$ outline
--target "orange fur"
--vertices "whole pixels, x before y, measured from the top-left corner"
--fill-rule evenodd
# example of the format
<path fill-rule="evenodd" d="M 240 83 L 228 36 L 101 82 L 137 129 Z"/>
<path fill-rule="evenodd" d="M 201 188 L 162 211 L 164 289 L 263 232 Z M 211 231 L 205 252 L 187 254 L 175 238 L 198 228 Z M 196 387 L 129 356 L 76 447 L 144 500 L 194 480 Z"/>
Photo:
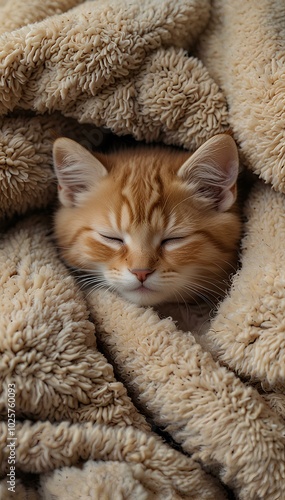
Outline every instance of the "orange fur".
<path fill-rule="evenodd" d="M 225 289 L 229 273 L 233 271 L 236 262 L 238 241 L 240 236 L 240 220 L 234 198 L 236 177 L 226 190 L 234 200 L 229 209 L 217 209 L 219 201 L 215 200 L 217 185 L 209 196 L 209 185 L 201 189 L 198 179 L 185 181 L 185 173 L 179 170 L 189 159 L 190 153 L 165 147 L 141 147 L 95 156 L 107 170 L 92 180 L 92 158 L 89 158 L 88 171 L 85 164 L 85 184 L 74 194 L 80 173 L 80 159 L 74 160 L 70 168 L 72 143 L 67 144 L 61 143 L 55 144 L 55 165 L 61 189 L 65 190 L 66 198 L 62 194 L 62 204 L 55 216 L 55 234 L 63 257 L 68 264 L 90 275 L 89 282 L 94 287 L 103 285 L 119 293 L 127 299 L 141 305 L 151 305 L 167 301 L 195 301 L 204 297 L 219 297 Z M 65 187 L 65 173 L 69 168 L 77 169 L 73 187 L 70 177 Z M 140 272 L 148 273 L 143 282 Z"/>

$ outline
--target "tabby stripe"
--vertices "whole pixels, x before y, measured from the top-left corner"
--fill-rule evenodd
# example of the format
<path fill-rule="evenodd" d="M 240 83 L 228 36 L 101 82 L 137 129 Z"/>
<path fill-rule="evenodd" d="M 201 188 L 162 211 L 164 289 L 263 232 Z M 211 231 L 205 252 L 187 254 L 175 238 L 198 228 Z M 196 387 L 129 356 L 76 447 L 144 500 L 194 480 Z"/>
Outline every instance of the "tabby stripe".
<path fill-rule="evenodd" d="M 87 232 L 89 232 L 93 230 L 89 227 L 84 227 L 83 225 L 83 227 L 78 229 L 75 233 L 70 241 L 70 245 L 73 245 L 82 234 L 82 233 Z"/>
<path fill-rule="evenodd" d="M 213 245 L 217 247 L 218 249 L 224 251 L 222 252 L 226 253 L 232 252 L 232 245 L 231 247 L 226 244 L 227 243 L 222 242 L 214 237 L 209 231 L 205 230 L 201 230 L 194 233 L 195 234 L 201 234 L 211 241 Z"/>
<path fill-rule="evenodd" d="M 164 194 L 163 183 L 162 181 L 159 173 L 158 172 L 155 176 L 154 180 L 154 184 L 156 183 L 158 187 L 158 191 L 159 193 L 157 201 L 153 202 L 153 204 L 149 207 L 147 217 L 149 222 L 150 221 L 151 221 L 152 216 L 155 209 L 160 207 L 161 203 L 161 199 L 162 199 Z"/>

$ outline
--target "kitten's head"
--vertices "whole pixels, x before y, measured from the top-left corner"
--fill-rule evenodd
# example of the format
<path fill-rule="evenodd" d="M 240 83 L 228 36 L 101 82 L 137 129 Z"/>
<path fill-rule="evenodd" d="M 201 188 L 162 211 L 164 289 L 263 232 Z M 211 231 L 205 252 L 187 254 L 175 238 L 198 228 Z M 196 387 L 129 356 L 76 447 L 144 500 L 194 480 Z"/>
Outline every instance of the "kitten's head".
<path fill-rule="evenodd" d="M 71 266 L 77 268 L 87 274 L 90 284 L 107 287 L 139 305 L 152 305 L 166 301 L 196 300 L 207 295 L 219 296 L 225 287 L 227 276 L 236 260 L 237 246 L 240 234 L 240 222 L 235 205 L 238 168 L 238 155 L 234 140 L 228 135 L 221 134 L 210 139 L 193 154 L 164 147 L 141 147 L 103 155 L 93 155 L 74 141 L 64 138 L 57 139 L 54 144 L 54 163 L 59 185 L 59 198 L 61 205 L 55 217 L 55 234 L 64 259 Z"/>

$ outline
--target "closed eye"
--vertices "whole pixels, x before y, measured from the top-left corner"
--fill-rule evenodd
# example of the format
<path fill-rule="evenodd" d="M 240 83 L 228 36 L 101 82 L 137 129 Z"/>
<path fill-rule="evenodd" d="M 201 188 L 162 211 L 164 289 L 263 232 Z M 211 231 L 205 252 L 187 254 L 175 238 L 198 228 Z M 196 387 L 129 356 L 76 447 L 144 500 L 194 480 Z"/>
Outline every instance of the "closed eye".
<path fill-rule="evenodd" d="M 174 237 L 166 238 L 161 241 L 161 246 L 165 245 L 169 243 L 173 243 L 183 239 L 185 238 L 181 236 L 182 237 Z"/>
<path fill-rule="evenodd" d="M 121 244 L 125 243 L 124 242 L 124 240 L 120 238 L 115 237 L 106 235 L 99 233 L 101 237 L 107 240 L 117 242 Z"/>

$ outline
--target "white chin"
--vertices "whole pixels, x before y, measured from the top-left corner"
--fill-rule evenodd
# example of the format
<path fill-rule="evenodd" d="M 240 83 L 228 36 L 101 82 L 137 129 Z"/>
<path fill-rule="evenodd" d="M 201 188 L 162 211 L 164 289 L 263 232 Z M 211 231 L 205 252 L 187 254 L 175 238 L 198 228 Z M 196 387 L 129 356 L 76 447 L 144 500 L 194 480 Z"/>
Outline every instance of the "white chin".
<path fill-rule="evenodd" d="M 155 291 L 144 289 L 146 290 L 140 291 L 142 290 L 124 291 L 120 291 L 121 295 L 129 301 L 134 303 L 140 306 L 150 306 L 158 304 L 165 301 L 165 299 L 162 295 L 161 293 Z"/>

